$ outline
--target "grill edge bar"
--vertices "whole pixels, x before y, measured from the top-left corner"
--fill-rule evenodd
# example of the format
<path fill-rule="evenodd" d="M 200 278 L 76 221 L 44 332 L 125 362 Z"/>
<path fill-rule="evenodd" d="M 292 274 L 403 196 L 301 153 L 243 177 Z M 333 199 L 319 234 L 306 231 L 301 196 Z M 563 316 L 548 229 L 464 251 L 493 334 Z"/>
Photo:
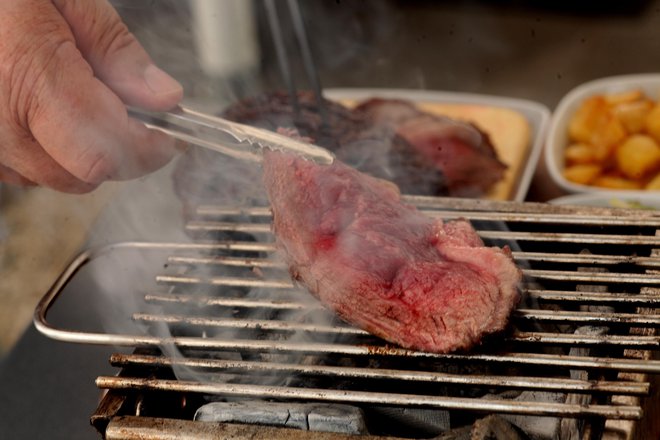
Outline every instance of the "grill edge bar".
<path fill-rule="evenodd" d="M 642 382 L 608 381 L 593 381 L 538 377 L 514 376 L 480 376 L 409 370 L 377 369 L 377 368 L 368 369 L 353 367 L 289 364 L 272 362 L 240 361 L 218 359 L 184 358 L 174 358 L 162 356 L 113 354 L 110 359 L 111 364 L 116 367 L 138 366 L 161 367 L 184 366 L 192 369 L 217 371 L 238 369 L 246 372 L 279 373 L 306 375 L 321 375 L 343 378 L 394 380 L 452 384 L 547 390 L 570 392 L 593 392 L 644 395 L 649 393 L 649 384 Z"/>
<path fill-rule="evenodd" d="M 642 409 L 637 406 L 583 405 L 522 401 L 497 400 L 484 398 L 478 399 L 399 394 L 359 391 L 348 392 L 343 390 L 304 388 L 293 388 L 274 386 L 216 383 L 207 383 L 178 380 L 165 380 L 100 376 L 96 380 L 97 386 L 102 389 L 121 390 L 141 390 L 206 394 L 256 398 L 300 399 L 311 401 L 329 401 L 372 404 L 427 407 L 451 410 L 460 410 L 544 416 L 584 417 L 603 417 L 613 419 L 642 419 Z"/>

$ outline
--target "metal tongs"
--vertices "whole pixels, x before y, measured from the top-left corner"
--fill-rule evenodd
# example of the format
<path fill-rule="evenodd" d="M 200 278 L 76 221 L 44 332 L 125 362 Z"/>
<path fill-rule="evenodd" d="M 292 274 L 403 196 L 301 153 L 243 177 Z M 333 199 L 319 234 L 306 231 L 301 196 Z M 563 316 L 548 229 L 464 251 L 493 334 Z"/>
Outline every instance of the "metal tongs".
<path fill-rule="evenodd" d="M 150 112 L 130 107 L 128 111 L 130 116 L 144 122 L 148 127 L 159 130 L 183 141 L 219 152 L 236 158 L 254 161 L 262 161 L 264 148 L 293 153 L 320 164 L 331 164 L 334 160 L 334 155 L 326 149 L 266 130 L 229 121 L 222 118 L 206 114 L 184 107 L 179 107 L 172 111 L 160 113 Z M 277 7 L 284 7 L 283 3 L 275 0 L 264 0 L 282 78 L 288 88 L 295 121 L 300 117 L 300 110 L 295 83 L 292 75 L 291 60 L 280 22 L 281 16 Z M 326 123 L 326 114 L 323 104 L 322 92 L 299 5 L 297 0 L 288 0 L 287 4 L 291 23 L 300 50 L 305 70 L 317 102 L 320 117 Z"/>
<path fill-rule="evenodd" d="M 239 159 L 259 162 L 263 160 L 264 149 L 293 153 L 319 164 L 331 164 L 334 160 L 334 155 L 324 148 L 266 130 L 238 123 L 180 106 L 175 109 L 167 112 L 153 112 L 141 110 L 133 107 L 128 108 L 129 116 L 142 121 L 147 127 L 161 131 L 177 139 L 218 152 Z"/>

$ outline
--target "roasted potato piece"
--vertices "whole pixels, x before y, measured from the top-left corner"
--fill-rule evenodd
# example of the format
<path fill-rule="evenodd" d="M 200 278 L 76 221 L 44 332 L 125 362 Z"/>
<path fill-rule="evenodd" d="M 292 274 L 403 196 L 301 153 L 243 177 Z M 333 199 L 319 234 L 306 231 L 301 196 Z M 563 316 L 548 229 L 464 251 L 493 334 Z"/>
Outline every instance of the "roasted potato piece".
<path fill-rule="evenodd" d="M 614 113 L 629 134 L 636 134 L 641 132 L 644 130 L 647 116 L 653 107 L 653 103 L 647 100 L 641 100 L 637 101 L 620 103 L 613 107 Z"/>
<path fill-rule="evenodd" d="M 569 136 L 571 140 L 584 143 L 591 143 L 593 134 L 596 129 L 603 125 L 602 121 L 607 119 L 608 106 L 605 100 L 602 96 L 597 96 L 586 99 L 578 109 L 569 122 Z"/>
<path fill-rule="evenodd" d="M 591 183 L 591 184 L 596 186 L 610 189 L 633 190 L 637 190 L 642 188 L 642 184 L 638 181 L 636 181 L 617 176 L 609 175 L 602 175 L 595 178 Z"/>
<path fill-rule="evenodd" d="M 629 103 L 641 100 L 644 96 L 643 92 L 639 89 L 633 89 L 635 90 L 626 91 L 605 95 L 605 99 L 608 104 L 612 106 L 625 103 Z"/>
<path fill-rule="evenodd" d="M 645 121 L 645 126 L 647 133 L 651 136 L 658 142 L 660 142 L 660 103 L 654 106 L 646 116 Z"/>
<path fill-rule="evenodd" d="M 644 189 L 649 190 L 660 190 L 660 173 L 659 173 L 648 182 L 644 188 Z"/>
<path fill-rule="evenodd" d="M 565 151 L 565 157 L 568 165 L 578 164 L 582 164 L 595 163 L 597 155 L 594 147 L 588 144 L 582 143 L 575 143 L 568 146 Z"/>
<path fill-rule="evenodd" d="M 606 160 L 613 150 L 615 146 L 625 139 L 626 133 L 622 123 L 611 113 L 608 113 L 608 118 L 604 123 L 600 131 L 592 136 L 592 143 L 597 147 L 602 147 L 597 150 L 597 156 L 602 160 Z"/>
<path fill-rule="evenodd" d="M 649 172 L 656 169 L 660 166 L 660 147 L 654 139 L 646 135 L 632 135 L 616 149 L 616 162 L 619 170 L 626 176 L 632 179 L 641 179 Z"/>
<path fill-rule="evenodd" d="M 598 160 L 605 160 L 613 150 L 614 146 L 623 140 L 626 136 L 626 132 L 622 124 L 614 115 L 603 96 L 598 95 L 587 99 L 578 110 L 569 123 L 569 135 L 571 139 L 578 142 L 587 143 L 597 147 L 596 154 Z"/>
<path fill-rule="evenodd" d="M 586 185 L 591 183 L 602 171 L 602 166 L 595 164 L 579 164 L 564 168 L 564 176 L 566 179 L 575 183 Z"/>

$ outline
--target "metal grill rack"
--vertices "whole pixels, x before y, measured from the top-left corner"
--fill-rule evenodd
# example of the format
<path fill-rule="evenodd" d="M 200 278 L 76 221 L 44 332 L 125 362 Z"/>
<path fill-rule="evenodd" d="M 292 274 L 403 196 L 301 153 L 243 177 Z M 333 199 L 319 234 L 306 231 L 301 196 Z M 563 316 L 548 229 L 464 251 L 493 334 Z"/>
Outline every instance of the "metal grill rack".
<path fill-rule="evenodd" d="M 128 372 L 141 368 L 183 371 L 178 379 L 129 376 L 98 377 L 97 386 L 122 393 L 147 390 L 233 398 L 256 397 L 280 400 L 331 401 L 358 404 L 397 405 L 460 411 L 601 420 L 642 419 L 641 399 L 649 393 L 649 374 L 660 373 L 659 349 L 660 259 L 660 215 L 650 211 L 634 211 L 408 196 L 403 199 L 431 216 L 447 219 L 462 217 L 469 219 L 488 245 L 510 245 L 516 262 L 523 268 L 523 301 L 513 314 L 508 331 L 488 338 L 470 353 L 436 354 L 399 349 L 340 321 L 292 283 L 283 265 L 274 256 L 275 248 L 270 230 L 270 210 L 266 207 L 249 208 L 202 206 L 186 227 L 193 243 L 125 243 L 84 253 L 76 259 L 40 303 L 35 314 L 35 326 L 54 339 L 83 343 L 160 347 L 165 354 L 116 354 L 110 362 Z M 86 266 L 115 253 L 122 262 L 132 254 L 147 254 L 156 269 L 148 275 L 151 286 L 126 293 L 136 299 L 137 307 L 128 317 L 141 332 L 110 333 L 57 328 L 47 322 L 47 312 L 69 283 Z M 512 390 L 559 393 L 568 397 L 559 402 L 501 398 L 503 392 Z"/>

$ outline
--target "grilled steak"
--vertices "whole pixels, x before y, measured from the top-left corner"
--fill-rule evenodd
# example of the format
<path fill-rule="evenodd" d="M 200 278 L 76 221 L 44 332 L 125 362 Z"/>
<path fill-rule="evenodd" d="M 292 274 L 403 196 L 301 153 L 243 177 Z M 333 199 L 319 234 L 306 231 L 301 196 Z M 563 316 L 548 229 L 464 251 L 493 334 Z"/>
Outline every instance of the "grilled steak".
<path fill-rule="evenodd" d="M 433 164 L 443 173 L 449 194 L 453 196 L 474 197 L 481 195 L 502 178 L 507 167 L 500 161 L 488 136 L 472 124 L 458 121 L 447 117 L 433 115 L 420 111 L 411 102 L 395 99 L 372 99 L 362 103 L 353 111 L 364 119 L 369 120 L 375 126 L 389 126 L 399 137 L 403 139 L 426 161 Z"/>
<path fill-rule="evenodd" d="M 334 151 L 338 149 L 345 138 L 353 138 L 362 131 L 362 123 L 360 119 L 352 115 L 351 110 L 339 104 L 324 99 L 323 105 L 326 110 L 327 125 L 321 120 L 316 100 L 312 92 L 299 92 L 298 97 L 300 111 L 299 116 L 295 118 L 289 95 L 284 92 L 275 92 L 244 99 L 228 107 L 222 114 L 224 118 L 249 125 L 275 131 L 281 128 L 294 128 L 301 137 L 308 138 L 317 144 Z M 175 171 L 174 182 L 175 190 L 183 202 L 185 211 L 192 211 L 198 205 L 207 203 L 220 204 L 262 204 L 266 202 L 266 196 L 261 186 L 254 183 L 261 180 L 261 165 L 227 157 L 204 149 L 190 148 L 178 163 Z"/>
<path fill-rule="evenodd" d="M 226 109 L 222 116 L 234 121 L 275 131 L 281 128 L 295 128 L 300 135 L 334 152 L 341 161 L 370 175 L 394 182 L 403 193 L 436 196 L 480 196 L 502 177 L 505 167 L 498 159 L 487 135 L 472 125 L 424 113 L 408 101 L 392 99 L 370 99 L 352 109 L 328 100 L 323 100 L 325 121 L 321 118 L 316 99 L 312 93 L 302 91 L 298 93 L 299 113 L 295 114 L 288 94 L 281 92 L 268 93 L 239 101 Z M 188 211 L 196 205 L 207 203 L 240 203 L 251 200 L 259 202 L 266 198 L 262 189 L 251 183 L 260 178 L 259 167 L 246 162 L 225 157 L 210 151 L 194 148 L 188 150 L 177 166 L 174 182 L 176 190 Z"/>
<path fill-rule="evenodd" d="M 292 276 L 303 284 L 326 305 L 347 321 L 388 341 L 408 348 L 436 352 L 446 352 L 468 348 L 479 342 L 483 335 L 503 329 L 511 311 L 519 299 L 517 286 L 522 275 L 513 262 L 508 249 L 485 247 L 470 224 L 463 220 L 445 222 L 427 217 L 414 208 L 401 203 L 397 186 L 361 173 L 337 161 L 329 166 L 321 166 L 284 153 L 267 153 L 264 164 L 264 179 L 274 215 L 273 227 L 279 245 L 289 265 Z"/>
<path fill-rule="evenodd" d="M 302 91 L 298 93 L 299 114 L 295 116 L 288 93 L 277 92 L 243 100 L 227 109 L 222 116 L 234 121 L 275 131 L 281 128 L 295 128 L 301 137 L 309 138 L 313 142 L 334 152 L 337 157 L 345 163 L 371 175 L 395 182 L 405 193 L 425 195 L 448 195 L 442 172 L 436 165 L 413 147 L 402 137 L 398 135 L 391 125 L 377 121 L 360 111 L 353 111 L 337 103 L 326 100 L 322 102 L 326 119 L 325 123 L 321 118 L 316 99 L 313 93 Z"/>
<path fill-rule="evenodd" d="M 299 108 L 299 114 L 295 116 L 289 94 L 284 92 L 275 92 L 245 99 L 234 104 L 225 110 L 223 117 L 233 121 L 274 131 L 280 128 L 295 128 L 301 136 L 312 139 L 315 143 L 333 151 L 363 130 L 363 121 L 349 109 L 342 105 L 328 100 L 323 100 L 324 114 L 327 119 L 325 123 L 321 118 L 316 99 L 313 93 L 308 91 L 302 91 L 297 93 Z"/>

